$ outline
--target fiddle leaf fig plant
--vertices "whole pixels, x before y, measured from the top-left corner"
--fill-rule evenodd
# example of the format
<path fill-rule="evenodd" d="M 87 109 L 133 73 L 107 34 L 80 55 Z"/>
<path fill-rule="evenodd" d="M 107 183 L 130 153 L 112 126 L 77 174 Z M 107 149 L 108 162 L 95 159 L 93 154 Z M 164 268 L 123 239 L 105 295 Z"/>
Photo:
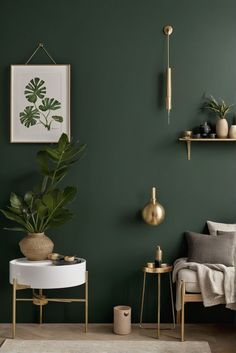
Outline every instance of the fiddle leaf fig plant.
<path fill-rule="evenodd" d="M 0 210 L 5 217 L 18 225 L 11 228 L 4 228 L 8 230 L 19 231 L 30 233 L 42 233 L 48 229 L 59 226 L 67 222 L 73 217 L 73 213 L 66 207 L 76 197 L 77 189 L 71 185 L 64 188 L 59 188 L 59 183 L 63 180 L 74 163 L 78 161 L 86 146 L 78 143 L 70 143 L 66 134 L 62 134 L 56 147 L 48 147 L 38 152 L 37 159 L 42 179 L 41 184 L 31 191 L 27 191 L 23 197 L 12 192 L 10 196 L 10 205 L 5 209 Z"/>

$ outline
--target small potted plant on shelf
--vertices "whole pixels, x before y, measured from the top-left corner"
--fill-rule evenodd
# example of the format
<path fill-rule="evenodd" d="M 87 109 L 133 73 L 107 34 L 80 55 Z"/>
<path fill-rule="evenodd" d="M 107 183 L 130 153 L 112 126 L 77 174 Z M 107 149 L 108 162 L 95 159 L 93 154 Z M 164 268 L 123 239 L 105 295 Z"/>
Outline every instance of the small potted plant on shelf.
<path fill-rule="evenodd" d="M 228 134 L 228 123 L 226 117 L 228 113 L 229 113 L 232 106 L 233 105 L 228 105 L 223 101 L 225 100 L 218 101 L 212 96 L 209 97 L 204 105 L 205 109 L 210 110 L 216 114 L 218 118 L 216 124 L 216 134 L 218 138 L 227 138 Z"/>
<path fill-rule="evenodd" d="M 0 210 L 6 218 L 16 223 L 18 227 L 8 228 L 4 229 L 27 233 L 28 235 L 21 240 L 19 244 L 22 253 L 29 260 L 43 260 L 47 258 L 48 254 L 52 252 L 54 245 L 51 239 L 43 233 L 51 228 L 60 226 L 68 221 L 72 218 L 73 214 L 66 206 L 75 198 L 77 190 L 74 186 L 68 186 L 64 188 L 59 188 L 59 184 L 64 178 L 71 167 L 77 161 L 86 145 L 80 145 L 78 142 L 74 143 L 69 142 L 66 134 L 62 134 L 56 147 L 48 147 L 38 152 L 37 159 L 42 177 L 42 181 L 40 185 L 36 187 L 33 191 L 29 191 L 22 197 L 11 192 L 10 199 L 10 206 L 5 210 Z"/>

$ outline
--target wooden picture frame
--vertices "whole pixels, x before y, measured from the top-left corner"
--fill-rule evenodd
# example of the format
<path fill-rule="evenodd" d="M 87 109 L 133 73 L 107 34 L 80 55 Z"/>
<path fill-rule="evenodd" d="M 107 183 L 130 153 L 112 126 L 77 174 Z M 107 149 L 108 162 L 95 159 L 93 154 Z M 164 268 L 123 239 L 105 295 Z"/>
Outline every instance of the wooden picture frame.
<path fill-rule="evenodd" d="M 62 133 L 66 133 L 70 141 L 70 65 L 11 65 L 10 104 L 10 143 L 54 143 L 58 141 Z"/>

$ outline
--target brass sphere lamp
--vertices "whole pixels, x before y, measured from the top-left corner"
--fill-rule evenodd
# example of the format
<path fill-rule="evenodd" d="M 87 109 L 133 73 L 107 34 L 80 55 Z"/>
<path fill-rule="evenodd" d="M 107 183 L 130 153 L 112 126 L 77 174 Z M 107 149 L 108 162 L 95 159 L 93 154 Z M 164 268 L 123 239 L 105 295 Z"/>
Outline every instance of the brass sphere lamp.
<path fill-rule="evenodd" d="M 163 221 L 165 217 L 165 211 L 162 205 L 161 204 L 157 202 L 156 195 L 156 187 L 152 187 L 152 194 L 150 202 L 145 206 L 142 212 L 142 216 L 144 221 L 148 224 L 154 226 L 156 226 L 163 222 Z"/>

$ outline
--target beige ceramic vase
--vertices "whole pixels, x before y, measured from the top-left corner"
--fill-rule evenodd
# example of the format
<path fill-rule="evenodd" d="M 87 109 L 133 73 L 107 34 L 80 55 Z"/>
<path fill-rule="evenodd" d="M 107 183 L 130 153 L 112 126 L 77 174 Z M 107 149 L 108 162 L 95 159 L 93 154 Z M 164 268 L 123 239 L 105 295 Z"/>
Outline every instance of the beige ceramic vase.
<path fill-rule="evenodd" d="M 231 125 L 230 129 L 229 130 L 229 138 L 236 139 L 236 125 Z"/>
<path fill-rule="evenodd" d="M 27 236 L 22 239 L 19 243 L 20 249 L 23 255 L 29 260 L 34 261 L 38 261 L 47 259 L 48 254 L 53 252 L 54 244 L 50 238 L 48 237 L 43 233 L 29 233 Z"/>
<path fill-rule="evenodd" d="M 226 119 L 224 118 L 218 118 L 216 125 L 216 132 L 217 138 L 227 138 L 228 136 L 228 123 Z"/>

